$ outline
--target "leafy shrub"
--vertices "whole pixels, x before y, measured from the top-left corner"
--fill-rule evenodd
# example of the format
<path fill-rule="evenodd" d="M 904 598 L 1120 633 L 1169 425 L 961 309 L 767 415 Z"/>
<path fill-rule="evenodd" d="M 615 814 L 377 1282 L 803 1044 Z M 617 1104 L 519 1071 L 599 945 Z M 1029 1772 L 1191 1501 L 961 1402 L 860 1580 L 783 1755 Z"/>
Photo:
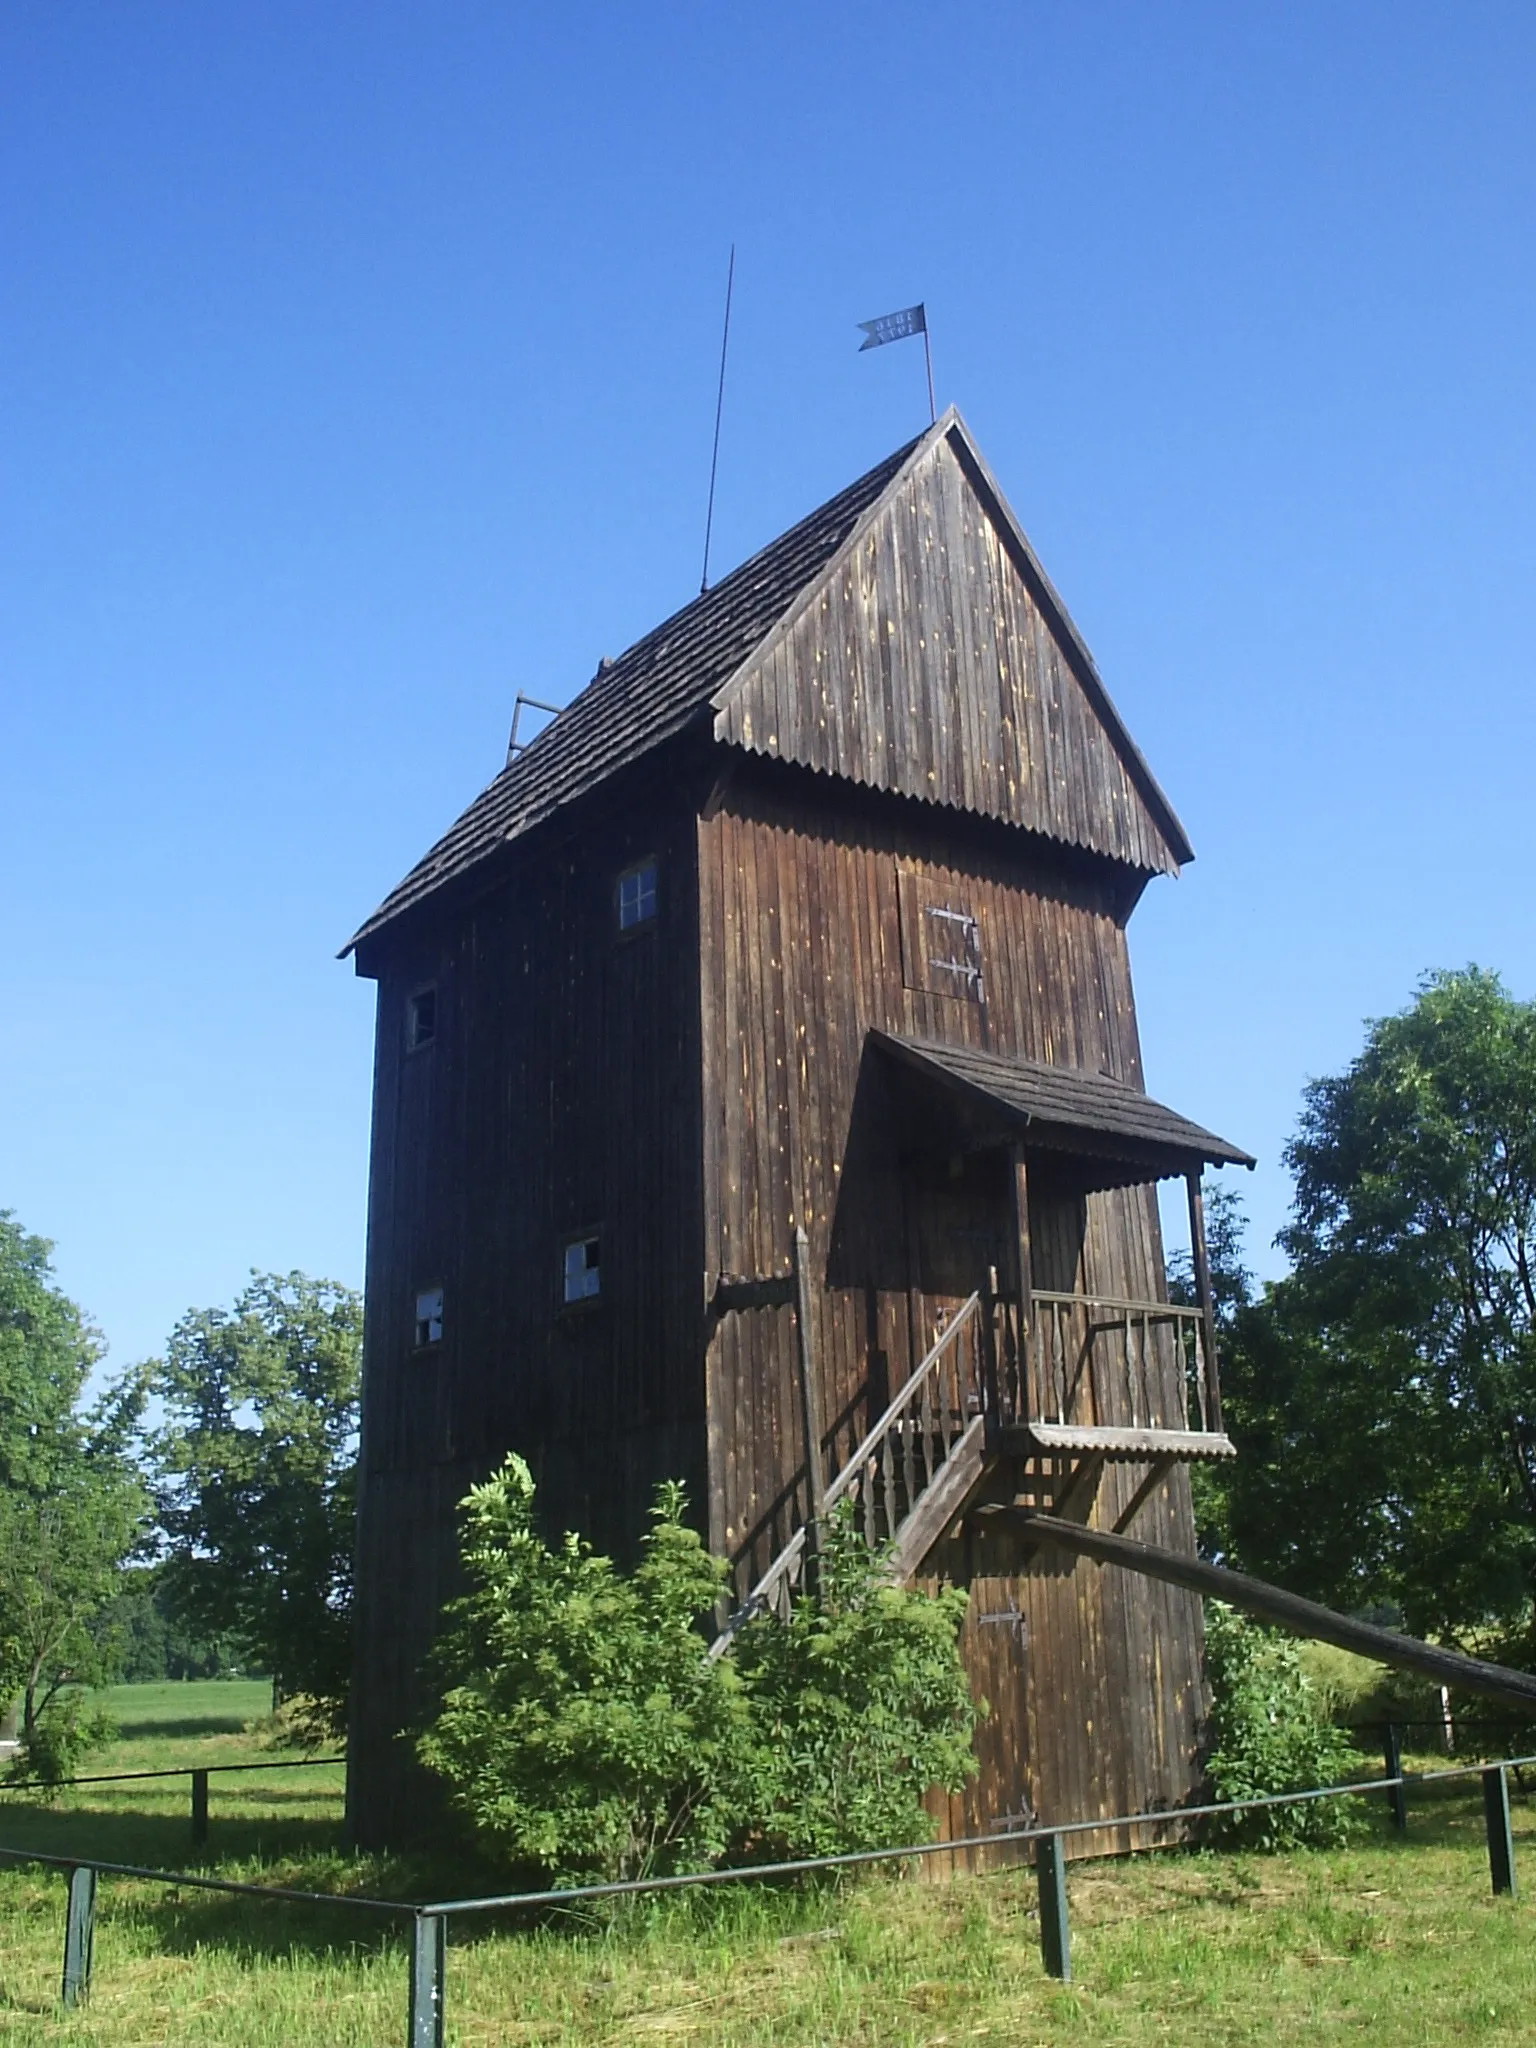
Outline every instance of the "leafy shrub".
<path fill-rule="evenodd" d="M 57 1692 L 35 1719 L 31 1729 L 25 1733 L 6 1773 L 13 1782 L 58 1786 L 74 1776 L 90 1755 L 112 1741 L 117 1732 L 115 1723 L 104 1711 L 90 1709 L 87 1695 L 77 1689 Z"/>
<path fill-rule="evenodd" d="M 417 1743 L 421 1758 L 450 1781 L 452 1800 L 502 1857 L 539 1866 L 557 1883 L 592 1876 L 627 1878 L 707 1865 L 723 1853 L 735 1823 L 747 1747 L 745 1702 L 730 1662 L 706 1664 L 695 1622 L 721 1591 L 724 1571 L 684 1522 L 681 1488 L 661 1487 L 639 1569 L 627 1577 L 573 1534 L 553 1549 L 533 1529 L 534 1484 L 525 1462 L 514 1456 L 463 1502 L 463 1559 L 473 1589 L 448 1609 L 448 1628 L 435 1653 L 437 1673 L 447 1686 L 441 1713 Z"/>
<path fill-rule="evenodd" d="M 976 1765 L 968 1744 L 976 1716 L 956 1646 L 964 1594 L 925 1596 L 888 1586 L 848 1520 L 834 1520 L 825 1540 L 820 1599 L 799 1601 L 787 1625 L 765 1615 L 743 1630 L 733 1655 L 710 1664 L 696 1623 L 723 1592 L 727 1572 L 685 1523 L 682 1488 L 660 1487 L 639 1567 L 626 1575 L 573 1534 L 550 1547 L 533 1528 L 533 1479 L 515 1456 L 463 1502 L 463 1559 L 472 1590 L 451 1606 L 433 1662 L 444 1691 L 440 1714 L 418 1738 L 418 1755 L 449 1782 L 451 1800 L 502 1859 L 536 1866 L 554 1881 L 631 1877 L 707 1867 L 730 1856 L 822 1853 L 924 1839 L 931 1826 L 921 1800 L 930 1783 L 956 1790 Z"/>
<path fill-rule="evenodd" d="M 801 1857 L 927 1840 L 932 1830 L 922 1797 L 930 1785 L 957 1792 L 978 1767 L 970 1740 L 982 1707 L 973 1702 L 957 1645 L 968 1596 L 956 1588 L 932 1595 L 893 1586 L 846 1511 L 832 1515 L 823 1535 L 820 1597 L 799 1599 L 785 1623 L 767 1614 L 747 1626 L 735 1654 L 752 1706 L 754 1740 L 751 1803 L 755 1829 L 771 1856 Z"/>
<path fill-rule="evenodd" d="M 1323 1696 L 1307 1675 L 1296 1639 L 1251 1621 L 1223 1602 L 1206 1605 L 1206 1662 L 1213 1696 L 1208 1767 L 1215 1799 L 1241 1800 L 1335 1784 L 1359 1775 L 1360 1758 L 1345 1733 L 1329 1723 Z M 1316 1800 L 1288 1806 L 1260 1807 L 1214 1818 L 1213 1837 L 1224 1844 L 1274 1850 L 1299 1846 L 1330 1846 L 1347 1839 L 1357 1820 L 1350 1801 Z"/>

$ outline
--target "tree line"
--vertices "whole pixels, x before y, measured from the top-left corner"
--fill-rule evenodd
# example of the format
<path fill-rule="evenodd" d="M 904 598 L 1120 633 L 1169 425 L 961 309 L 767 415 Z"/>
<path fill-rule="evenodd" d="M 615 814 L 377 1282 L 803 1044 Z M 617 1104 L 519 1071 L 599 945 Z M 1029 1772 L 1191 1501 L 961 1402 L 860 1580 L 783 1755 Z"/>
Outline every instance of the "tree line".
<path fill-rule="evenodd" d="M 102 1381 L 103 1339 L 54 1280 L 49 1244 L 0 1211 L 0 1702 L 14 1703 L 20 1774 L 63 1775 L 101 1732 L 90 1714 L 89 1691 L 118 1679 L 258 1673 L 272 1681 L 274 1705 L 295 1698 L 313 1732 L 341 1732 L 349 1661 L 352 1530 L 360 1383 L 361 1301 L 350 1289 L 300 1274 L 254 1276 L 232 1308 L 189 1312 L 175 1327 L 161 1356 Z"/>
<path fill-rule="evenodd" d="M 1209 1553 L 1301 1594 L 1529 1669 L 1536 1664 L 1536 1003 L 1515 1000 L 1495 975 L 1475 968 L 1428 977 L 1405 1010 L 1369 1025 L 1362 1051 L 1343 1073 L 1309 1082 L 1286 1160 L 1294 1185 L 1291 1219 L 1278 1240 L 1291 1265 L 1285 1277 L 1256 1289 L 1244 1265 L 1241 1213 L 1230 1195 L 1215 1194 L 1213 1239 L 1226 1417 L 1240 1457 L 1218 1473 L 1201 1470 L 1197 1505 L 1202 1543 Z"/>
<path fill-rule="evenodd" d="M 1195 1468 L 1199 1538 L 1206 1553 L 1312 1597 L 1530 1668 L 1536 1655 L 1536 1007 L 1513 997 L 1495 974 L 1472 968 L 1428 977 L 1402 1012 L 1369 1024 L 1361 1052 L 1342 1073 L 1308 1083 L 1286 1161 L 1295 1186 L 1283 1278 L 1257 1287 L 1248 1271 L 1241 1206 L 1226 1190 L 1210 1191 L 1210 1235 L 1227 1423 L 1240 1455 L 1233 1465 Z M 101 1337 L 55 1283 L 48 1244 L 0 1212 L 0 1697 L 16 1701 L 26 1762 L 55 1769 L 89 1739 L 88 1690 L 122 1674 L 259 1671 L 319 1729 L 339 1732 L 346 1714 L 362 1305 L 350 1289 L 300 1274 L 255 1275 L 232 1307 L 188 1312 L 158 1358 L 103 1382 Z"/>

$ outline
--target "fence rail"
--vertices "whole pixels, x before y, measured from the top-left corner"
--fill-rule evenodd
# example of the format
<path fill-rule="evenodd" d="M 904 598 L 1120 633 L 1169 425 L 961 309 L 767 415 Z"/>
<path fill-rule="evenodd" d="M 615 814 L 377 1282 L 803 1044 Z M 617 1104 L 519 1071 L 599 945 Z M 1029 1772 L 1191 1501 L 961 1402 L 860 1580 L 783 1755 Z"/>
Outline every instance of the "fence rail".
<path fill-rule="evenodd" d="M 110 1876 L 278 1902 L 333 1906 L 407 1921 L 409 1966 L 405 2048 L 443 2048 L 448 1924 L 453 1917 L 524 1908 L 544 1910 L 606 1899 L 763 1880 L 942 1856 L 1007 1842 L 1035 1844 L 1043 1967 L 1063 1982 L 1071 1978 L 1069 1905 L 1064 1841 L 1084 1832 L 1186 1823 L 1191 1820 L 1328 1799 L 1386 1794 L 1396 1825 L 1406 1826 L 1408 1788 L 1476 1776 L 1481 1782 L 1491 1884 L 1495 1894 L 1514 1895 L 1516 1880 L 1507 1773 L 1536 1764 L 1536 1754 L 1419 1772 L 1390 1770 L 1378 1778 L 1292 1792 L 1005 1830 L 955 1839 L 663 1877 L 460 1899 L 414 1902 L 257 1884 L 0 1845 L 0 1863 L 58 1869 L 67 1875 L 67 1902 L 61 1997 L 64 2006 L 77 2006 L 88 1996 L 91 1980 L 98 1879 Z M 182 1774 L 154 1772 L 106 1775 L 130 1778 Z M 1396 1760 L 1389 1732 L 1387 1761 Z"/>
<path fill-rule="evenodd" d="M 95 1785 L 182 1777 L 190 1779 L 190 1833 L 193 1846 L 202 1846 L 208 1841 L 210 1804 L 210 1777 L 230 1773 L 299 1769 L 344 1764 L 345 1756 L 276 1759 L 267 1761 L 172 1767 L 147 1770 L 82 1775 L 60 1780 L 0 1781 L 0 1792 L 39 1791 L 57 1792 L 81 1785 Z"/>

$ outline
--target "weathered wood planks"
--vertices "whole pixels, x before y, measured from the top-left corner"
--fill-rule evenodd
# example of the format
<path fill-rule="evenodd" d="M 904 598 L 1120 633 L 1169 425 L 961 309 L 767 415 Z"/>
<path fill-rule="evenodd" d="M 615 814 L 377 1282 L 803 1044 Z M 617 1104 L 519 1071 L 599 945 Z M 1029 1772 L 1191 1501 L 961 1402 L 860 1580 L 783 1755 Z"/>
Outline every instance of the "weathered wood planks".
<path fill-rule="evenodd" d="M 1146 794 L 1137 771 L 1074 664 L 1074 647 L 1032 579 L 1006 522 L 993 516 L 967 471 L 960 432 L 931 436 L 800 610 L 723 693 L 715 731 L 724 740 L 831 775 L 1018 825 L 1152 873 L 1177 871 L 1181 847 Z"/>

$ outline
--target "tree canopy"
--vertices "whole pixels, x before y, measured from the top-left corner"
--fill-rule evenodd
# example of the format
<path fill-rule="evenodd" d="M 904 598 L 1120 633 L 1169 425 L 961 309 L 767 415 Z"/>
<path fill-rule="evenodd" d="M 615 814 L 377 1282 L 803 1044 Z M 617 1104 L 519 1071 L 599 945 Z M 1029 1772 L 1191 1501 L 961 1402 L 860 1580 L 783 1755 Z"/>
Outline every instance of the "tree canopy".
<path fill-rule="evenodd" d="M 1337 1605 L 1394 1605 L 1413 1631 L 1456 1639 L 1491 1630 L 1505 1639 L 1530 1628 L 1536 1561 L 1536 1004 L 1514 999 L 1494 974 L 1475 968 L 1428 977 L 1406 1010 L 1370 1025 L 1362 1052 L 1343 1073 L 1311 1082 L 1287 1159 L 1296 1180 L 1293 1220 L 1280 1239 L 1293 1270 L 1258 1301 L 1233 1305 L 1222 1371 L 1231 1425 L 1242 1456 L 1222 1486 L 1220 1533 L 1244 1565 Z"/>
<path fill-rule="evenodd" d="M 292 1273 L 254 1276 L 231 1310 L 195 1310 L 182 1319 L 149 1375 L 149 1389 L 161 1405 L 161 1421 L 150 1439 L 159 1519 L 169 1550 L 167 1585 L 175 1607 L 204 1638 L 236 1637 L 272 1678 L 277 1699 L 303 1694 L 336 1726 L 343 1719 L 350 1660 L 350 1608 L 362 1316 L 358 1295 L 336 1284 Z"/>
<path fill-rule="evenodd" d="M 110 1650 L 95 1624 L 116 1591 L 121 1565 L 141 1536 L 149 1502 L 129 1451 L 144 1396 L 139 1376 L 130 1374 L 110 1385 L 87 1407 L 88 1382 L 104 1356 L 101 1339 L 53 1279 L 49 1241 L 29 1235 L 10 1212 L 0 1212 L 0 1697 L 22 1700 L 22 1730 L 29 1768 L 67 1760 L 79 1697 L 65 1688 L 110 1676 Z"/>

